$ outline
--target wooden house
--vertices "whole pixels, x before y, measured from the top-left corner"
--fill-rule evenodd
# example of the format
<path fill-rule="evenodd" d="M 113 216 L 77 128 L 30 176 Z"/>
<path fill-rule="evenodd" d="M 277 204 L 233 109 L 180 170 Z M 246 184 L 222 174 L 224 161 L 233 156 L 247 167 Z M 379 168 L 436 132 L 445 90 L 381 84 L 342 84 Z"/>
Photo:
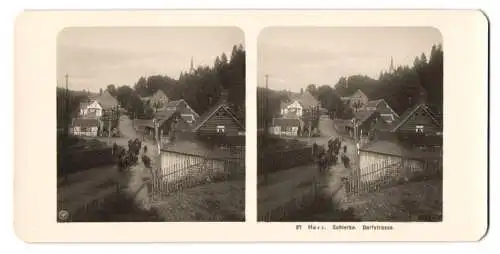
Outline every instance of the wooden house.
<path fill-rule="evenodd" d="M 359 88 L 358 90 L 351 95 L 352 96 L 347 96 L 341 97 L 341 101 L 343 102 L 347 105 L 355 112 L 365 107 L 369 100 L 368 96 L 361 90 Z"/>
<path fill-rule="evenodd" d="M 158 125 L 159 129 L 159 133 L 166 136 L 173 135 L 172 131 L 185 132 L 190 131 L 193 127 L 195 123 L 199 116 L 188 104 L 185 100 L 181 99 L 182 100 L 170 101 L 164 105 L 163 110 L 156 112 L 154 118 Z"/>
<path fill-rule="evenodd" d="M 424 103 L 419 103 L 414 106 L 403 113 L 399 121 L 392 126 L 390 131 L 392 132 L 397 139 L 406 144 L 414 146 L 431 147 L 442 147 L 442 128 L 440 120 L 435 116 L 428 105 Z"/>
<path fill-rule="evenodd" d="M 367 102 L 365 106 L 362 110 L 373 111 L 377 111 L 380 115 L 383 120 L 387 123 L 390 124 L 398 120 L 399 116 L 390 106 L 384 99 L 379 99 L 377 100 L 372 100 Z"/>
<path fill-rule="evenodd" d="M 118 110 L 119 106 L 119 104 L 116 98 L 109 93 L 110 92 L 106 90 L 101 94 L 92 98 L 92 100 L 98 101 L 104 111 L 107 111 Z"/>
<path fill-rule="evenodd" d="M 320 104 L 309 92 L 305 92 L 301 94 L 296 94 L 292 96 L 290 103 L 285 103 L 281 105 L 281 115 L 283 116 L 293 114 L 297 117 L 302 118 L 306 111 L 317 110 L 319 109 Z"/>
<path fill-rule="evenodd" d="M 245 127 L 242 123 L 236 116 L 231 107 L 227 101 L 227 93 L 225 90 L 221 95 L 220 100 L 202 115 L 198 119 L 194 125 L 192 132 L 198 137 L 212 139 L 217 138 L 220 140 L 231 140 L 240 142 L 244 142 L 245 136 Z"/>
<path fill-rule="evenodd" d="M 154 95 L 141 97 L 141 102 L 142 100 L 143 104 L 155 109 L 158 111 L 162 110 L 164 107 L 169 101 L 169 99 L 165 92 L 160 89 L 153 94 Z"/>
<path fill-rule="evenodd" d="M 368 138 L 369 134 L 376 125 L 380 118 L 380 114 L 376 111 L 359 111 L 354 113 L 354 117 L 352 119 L 350 123 L 345 126 L 351 137 L 355 137 L 364 139 Z"/>

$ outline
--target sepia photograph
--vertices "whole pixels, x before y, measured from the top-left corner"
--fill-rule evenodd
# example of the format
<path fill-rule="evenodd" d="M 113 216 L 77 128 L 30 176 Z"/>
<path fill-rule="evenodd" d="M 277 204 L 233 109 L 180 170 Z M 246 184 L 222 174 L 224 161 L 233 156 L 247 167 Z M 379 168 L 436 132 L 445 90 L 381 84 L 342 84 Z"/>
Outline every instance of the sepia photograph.
<path fill-rule="evenodd" d="M 243 31 L 235 27 L 69 27 L 62 30 L 57 36 L 57 222 L 96 222 L 245 221 L 245 52 Z"/>
<path fill-rule="evenodd" d="M 261 31 L 258 42 L 258 89 L 257 94 L 258 134 L 258 198 L 257 205 L 259 222 L 333 222 L 337 221 L 354 222 L 441 222 L 443 205 L 443 164 L 442 160 L 443 128 L 443 42 L 439 30 L 428 27 L 269 27 Z"/>

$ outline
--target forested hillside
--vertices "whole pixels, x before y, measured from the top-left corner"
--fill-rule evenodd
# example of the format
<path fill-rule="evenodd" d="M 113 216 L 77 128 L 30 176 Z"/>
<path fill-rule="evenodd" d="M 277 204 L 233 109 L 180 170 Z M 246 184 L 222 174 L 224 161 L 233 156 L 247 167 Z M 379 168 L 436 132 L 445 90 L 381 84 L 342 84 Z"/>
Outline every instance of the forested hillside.
<path fill-rule="evenodd" d="M 245 121 L 245 51 L 242 45 L 235 45 L 232 50 L 231 56 L 227 57 L 224 53 L 215 59 L 213 66 L 198 66 L 193 72 L 183 73 L 177 78 L 161 75 L 145 77 L 139 77 L 135 84 L 118 86 L 114 84 L 107 85 L 103 84 L 110 93 L 117 98 L 121 106 L 127 110 L 131 117 L 150 119 L 153 117 L 153 109 L 144 106 L 140 97 L 153 95 L 156 91 L 161 90 L 172 100 L 184 99 L 198 114 L 202 114 L 219 100 L 220 92 L 225 88 L 228 92 L 228 100 L 232 105 L 241 121 Z M 58 110 L 58 127 L 64 117 L 69 113 L 63 110 L 64 101 L 66 94 L 64 89 L 58 88 L 57 92 Z M 70 91 L 70 103 L 69 112 L 75 112 L 80 102 L 88 98 L 84 93 L 74 91 Z"/>
<path fill-rule="evenodd" d="M 433 45 L 428 60 L 424 53 L 416 57 L 412 66 L 400 66 L 390 73 L 382 71 L 377 80 L 362 74 L 345 77 L 341 77 L 333 86 L 327 85 L 303 84 L 306 88 L 305 91 L 309 92 L 319 100 L 324 108 L 326 108 L 331 114 L 341 118 L 349 118 L 353 113 L 341 103 L 341 97 L 345 96 L 349 96 L 359 89 L 363 91 L 371 100 L 380 99 L 385 99 L 396 112 L 400 114 L 419 101 L 425 101 L 431 105 L 436 114 L 442 114 L 443 104 L 443 51 L 441 45 Z M 259 126 L 263 126 L 263 121 L 267 112 L 269 119 L 279 113 L 279 105 L 289 99 L 290 92 L 284 90 L 282 91 L 266 90 L 263 88 L 258 88 L 258 102 Z M 267 100 L 269 104 L 267 111 L 264 108 Z"/>

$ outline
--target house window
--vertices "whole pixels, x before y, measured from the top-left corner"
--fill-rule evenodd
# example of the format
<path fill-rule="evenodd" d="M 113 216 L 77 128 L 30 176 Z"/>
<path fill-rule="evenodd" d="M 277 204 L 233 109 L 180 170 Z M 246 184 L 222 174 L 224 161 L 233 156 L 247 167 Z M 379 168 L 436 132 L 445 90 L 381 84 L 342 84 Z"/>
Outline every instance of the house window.
<path fill-rule="evenodd" d="M 224 134 L 225 132 L 225 126 L 221 125 L 220 125 L 216 127 L 217 133 L 220 134 Z"/>
<path fill-rule="evenodd" d="M 417 125 L 416 128 L 416 133 L 424 133 L 424 126 L 422 125 Z"/>

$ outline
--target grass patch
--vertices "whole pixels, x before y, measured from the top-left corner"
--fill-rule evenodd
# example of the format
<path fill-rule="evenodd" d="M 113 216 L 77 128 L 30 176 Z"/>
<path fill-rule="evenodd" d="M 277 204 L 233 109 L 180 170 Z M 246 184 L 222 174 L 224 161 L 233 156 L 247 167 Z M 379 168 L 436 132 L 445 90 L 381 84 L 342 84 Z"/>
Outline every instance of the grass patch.
<path fill-rule="evenodd" d="M 162 198 L 162 200 L 154 203 L 154 208 L 164 221 L 245 221 L 245 181 L 227 181 L 204 185 L 184 190 Z"/>

